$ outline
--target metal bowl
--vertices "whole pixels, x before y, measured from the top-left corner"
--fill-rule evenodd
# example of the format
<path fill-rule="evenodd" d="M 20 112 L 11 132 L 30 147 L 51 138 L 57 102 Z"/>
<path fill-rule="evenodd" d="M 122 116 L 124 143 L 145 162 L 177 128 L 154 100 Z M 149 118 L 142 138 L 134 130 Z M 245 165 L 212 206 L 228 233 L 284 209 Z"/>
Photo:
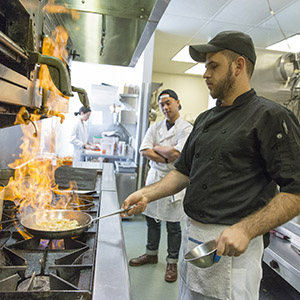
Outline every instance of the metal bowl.
<path fill-rule="evenodd" d="M 212 240 L 205 243 L 199 245 L 194 248 L 190 251 L 184 256 L 184 260 L 198 267 L 202 268 L 206 268 L 211 266 L 219 260 L 217 258 L 215 261 L 216 252 L 217 248 L 216 247 L 216 240 Z"/>

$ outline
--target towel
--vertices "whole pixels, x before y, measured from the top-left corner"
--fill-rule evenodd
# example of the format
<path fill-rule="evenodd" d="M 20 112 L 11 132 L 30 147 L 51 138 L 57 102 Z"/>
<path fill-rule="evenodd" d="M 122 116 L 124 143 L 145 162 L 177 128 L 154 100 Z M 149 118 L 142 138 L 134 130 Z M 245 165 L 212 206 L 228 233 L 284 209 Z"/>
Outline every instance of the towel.
<path fill-rule="evenodd" d="M 181 257 L 180 275 L 185 285 L 190 289 L 205 296 L 223 300 L 231 300 L 231 275 L 232 258 L 227 256 L 222 256 L 219 262 L 207 268 L 200 268 L 183 260 L 185 254 L 198 245 L 197 241 L 204 242 L 214 239 L 224 230 L 229 226 L 224 225 L 204 224 L 188 219 L 184 231 L 181 251 L 182 259 Z"/>

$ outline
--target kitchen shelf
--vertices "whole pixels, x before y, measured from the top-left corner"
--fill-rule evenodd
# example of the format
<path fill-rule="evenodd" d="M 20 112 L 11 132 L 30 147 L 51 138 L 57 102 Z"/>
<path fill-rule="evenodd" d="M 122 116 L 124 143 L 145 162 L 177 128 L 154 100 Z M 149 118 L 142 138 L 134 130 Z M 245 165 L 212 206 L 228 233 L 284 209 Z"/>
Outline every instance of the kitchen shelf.
<path fill-rule="evenodd" d="M 84 151 L 84 155 L 94 157 L 101 157 L 111 159 L 129 159 L 133 159 L 133 156 L 134 152 L 132 147 L 130 146 L 129 145 L 127 146 L 131 148 L 130 149 L 126 155 L 118 155 L 115 151 L 114 154 L 102 154 L 101 151 L 86 150 Z"/>
<path fill-rule="evenodd" d="M 123 98 L 136 98 L 140 95 L 138 94 L 121 94 L 119 95 Z"/>
<path fill-rule="evenodd" d="M 137 94 L 120 94 L 120 102 L 122 102 L 127 108 L 131 109 L 136 110 L 137 106 L 137 100 L 139 95 Z"/>

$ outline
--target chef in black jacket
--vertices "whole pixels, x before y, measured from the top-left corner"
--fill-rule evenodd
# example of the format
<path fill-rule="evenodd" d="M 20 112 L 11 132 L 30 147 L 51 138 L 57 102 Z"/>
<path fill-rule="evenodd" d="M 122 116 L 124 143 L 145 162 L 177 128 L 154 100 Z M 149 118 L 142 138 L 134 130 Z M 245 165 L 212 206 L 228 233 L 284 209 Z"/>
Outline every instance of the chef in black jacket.
<path fill-rule="evenodd" d="M 292 112 L 279 104 L 258 96 L 250 84 L 250 79 L 253 72 L 256 59 L 255 49 L 251 37 L 239 31 L 225 31 L 218 34 L 207 44 L 190 46 L 190 53 L 193 59 L 206 64 L 205 79 L 211 95 L 217 102 L 215 107 L 199 115 L 192 131 L 179 158 L 175 164 L 176 169 L 159 182 L 131 194 L 123 203 L 123 208 L 136 204 L 128 213 L 130 215 L 139 213 L 145 209 L 147 203 L 177 192 L 186 187 L 186 194 L 184 200 L 184 210 L 188 216 L 181 249 L 183 255 L 198 244 L 215 238 L 217 245 L 217 254 L 221 257 L 220 261 L 209 268 L 201 269 L 181 259 L 180 272 L 179 299 L 212 299 L 257 300 L 259 296 L 259 288 L 262 275 L 261 261 L 263 252 L 263 234 L 300 214 L 300 127 L 298 121 Z"/>

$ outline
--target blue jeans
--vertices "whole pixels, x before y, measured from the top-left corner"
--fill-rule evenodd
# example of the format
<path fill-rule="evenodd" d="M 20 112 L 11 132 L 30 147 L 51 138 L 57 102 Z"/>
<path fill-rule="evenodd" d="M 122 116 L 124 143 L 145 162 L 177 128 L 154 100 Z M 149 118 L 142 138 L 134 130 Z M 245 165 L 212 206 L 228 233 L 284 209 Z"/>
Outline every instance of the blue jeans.
<path fill-rule="evenodd" d="M 178 259 L 181 242 L 181 229 L 180 222 L 166 222 L 168 247 L 167 248 L 168 255 L 167 258 L 167 262 L 172 263 L 177 263 Z M 146 249 L 146 253 L 150 255 L 156 255 L 158 252 L 159 245 L 161 234 L 161 221 L 158 221 L 150 217 L 146 216 L 147 225 L 148 229 L 148 233 Z"/>

